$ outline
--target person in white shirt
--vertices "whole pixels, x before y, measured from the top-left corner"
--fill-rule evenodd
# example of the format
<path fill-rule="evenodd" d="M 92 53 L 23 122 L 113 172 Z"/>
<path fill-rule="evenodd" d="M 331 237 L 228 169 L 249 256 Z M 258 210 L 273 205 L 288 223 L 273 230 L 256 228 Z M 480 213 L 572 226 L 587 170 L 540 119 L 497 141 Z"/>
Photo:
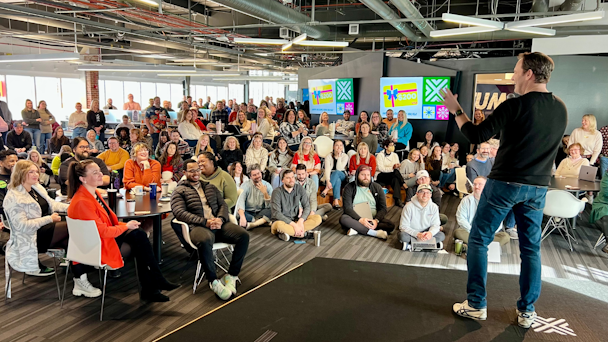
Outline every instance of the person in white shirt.
<path fill-rule="evenodd" d="M 328 192 L 333 189 L 333 206 L 336 210 L 340 208 L 341 188 L 343 183 L 347 178 L 349 158 L 348 154 L 344 152 L 344 145 L 342 140 L 335 140 L 333 146 L 333 150 L 331 154 L 325 157 L 325 164 L 324 175 L 322 180 L 326 182 L 326 187 L 321 193 L 321 198 L 327 196 Z"/>
<path fill-rule="evenodd" d="M 445 234 L 440 229 L 439 207 L 431 201 L 432 191 L 431 185 L 423 184 L 418 186 L 416 195 L 404 208 L 401 215 L 400 224 L 399 240 L 402 244 L 402 250 L 407 250 L 411 249 L 411 244 L 412 238 L 422 241 L 427 241 L 434 237 L 440 249 L 444 247 L 442 242 L 445 238 Z"/>
<path fill-rule="evenodd" d="M 473 193 L 462 199 L 458 207 L 456 214 L 456 219 L 459 227 L 454 232 L 455 238 L 461 240 L 468 245 L 469 235 L 472 227 L 473 219 L 476 213 L 479 201 L 487 180 L 487 177 L 479 176 L 474 179 L 473 186 Z M 494 237 L 494 241 L 499 242 L 501 246 L 507 244 L 511 239 L 509 234 L 503 231 L 503 225 L 501 223 Z"/>
<path fill-rule="evenodd" d="M 194 117 L 192 109 L 186 113 L 182 118 L 182 120 L 178 126 L 178 130 L 184 140 L 188 141 L 188 140 L 196 142 L 203 133 L 200 128 L 196 122 L 197 117 Z M 193 144 L 196 146 L 196 143 Z"/>
<path fill-rule="evenodd" d="M 262 134 L 256 133 L 253 138 L 251 144 L 247 150 L 245 158 L 245 162 L 247 169 L 255 164 L 259 165 L 262 172 L 266 171 L 266 165 L 267 167 L 269 152 L 263 147 L 263 143 Z"/>
<path fill-rule="evenodd" d="M 389 138 L 383 141 L 382 144 L 383 150 L 376 155 L 376 173 L 375 177 L 377 182 L 383 185 L 388 185 L 392 186 L 394 202 L 396 206 L 403 207 L 403 203 L 401 196 L 401 189 L 405 182 L 400 171 L 401 164 L 397 155 L 394 151 L 395 148 L 393 140 Z"/>
<path fill-rule="evenodd" d="M 123 115 L 122 118 L 122 122 L 118 124 L 115 128 L 115 131 L 122 127 L 125 127 L 129 129 L 129 132 L 131 129 L 135 129 L 135 127 L 131 122 L 130 124 L 128 115 Z"/>
<path fill-rule="evenodd" d="M 601 134 L 597 129 L 597 122 L 595 116 L 591 114 L 585 114 L 582 119 L 582 126 L 573 130 L 569 139 L 568 146 L 578 142 L 583 147 L 583 151 L 581 151 L 582 157 L 589 159 L 590 164 L 595 165 L 603 147 L 603 139 Z"/>

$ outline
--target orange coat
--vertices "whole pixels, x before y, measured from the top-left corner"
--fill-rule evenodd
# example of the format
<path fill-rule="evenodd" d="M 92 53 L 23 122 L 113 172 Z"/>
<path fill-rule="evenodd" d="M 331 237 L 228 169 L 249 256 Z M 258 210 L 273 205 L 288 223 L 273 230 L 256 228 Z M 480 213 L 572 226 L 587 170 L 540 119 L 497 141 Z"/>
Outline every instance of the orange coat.
<path fill-rule="evenodd" d="M 129 159 L 125 164 L 124 169 L 123 182 L 126 189 L 130 190 L 136 186 L 141 186 L 148 187 L 150 183 L 155 183 L 160 185 L 161 177 L 161 165 L 157 160 L 147 159 L 150 164 L 150 169 L 142 171 L 140 167 L 138 166 L 136 161 Z"/>
<path fill-rule="evenodd" d="M 72 199 L 67 213 L 69 218 L 83 220 L 95 220 L 98 229 L 101 241 L 101 260 L 102 264 L 106 264 L 113 268 L 121 268 L 124 264 L 121 253 L 115 239 L 128 229 L 125 223 L 119 222 L 114 212 L 110 211 L 110 217 L 106 211 L 97 201 L 84 186 L 80 186 Z M 102 199 L 103 203 L 108 204 Z M 99 192 L 96 194 L 100 197 Z"/>

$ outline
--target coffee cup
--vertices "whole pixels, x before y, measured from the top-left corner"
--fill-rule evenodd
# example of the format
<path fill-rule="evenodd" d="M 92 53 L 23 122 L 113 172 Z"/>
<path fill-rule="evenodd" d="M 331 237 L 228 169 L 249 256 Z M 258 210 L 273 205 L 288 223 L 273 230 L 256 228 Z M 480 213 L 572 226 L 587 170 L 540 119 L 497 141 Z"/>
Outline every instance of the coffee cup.
<path fill-rule="evenodd" d="M 130 199 L 126 201 L 127 203 L 127 212 L 130 213 L 134 213 L 135 211 L 135 200 Z"/>
<path fill-rule="evenodd" d="M 132 189 L 134 189 L 134 194 L 137 195 L 143 195 L 144 191 L 143 190 L 143 186 L 136 186 Z"/>
<path fill-rule="evenodd" d="M 164 197 L 168 196 L 169 192 L 169 184 L 167 183 L 162 183 L 161 188 L 162 196 Z"/>

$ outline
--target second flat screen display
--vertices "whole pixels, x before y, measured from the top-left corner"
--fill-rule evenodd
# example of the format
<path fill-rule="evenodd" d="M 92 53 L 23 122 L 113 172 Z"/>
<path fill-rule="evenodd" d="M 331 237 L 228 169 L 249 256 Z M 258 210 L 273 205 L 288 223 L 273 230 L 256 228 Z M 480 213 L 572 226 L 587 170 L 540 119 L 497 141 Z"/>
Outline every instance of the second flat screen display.
<path fill-rule="evenodd" d="M 408 119 L 448 120 L 449 116 L 449 112 L 447 108 L 442 105 L 443 98 L 440 91 L 445 88 L 450 88 L 450 77 L 387 77 L 381 78 L 380 85 L 380 104 L 382 116 L 385 118 L 387 109 L 393 109 L 395 118 L 399 110 L 405 110 Z"/>

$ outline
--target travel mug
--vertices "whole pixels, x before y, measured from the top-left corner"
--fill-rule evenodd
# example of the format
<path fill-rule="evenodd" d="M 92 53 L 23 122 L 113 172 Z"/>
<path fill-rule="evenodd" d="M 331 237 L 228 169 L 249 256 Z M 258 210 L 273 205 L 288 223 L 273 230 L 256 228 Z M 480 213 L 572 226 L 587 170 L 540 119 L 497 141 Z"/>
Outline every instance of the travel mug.
<path fill-rule="evenodd" d="M 135 200 L 131 199 L 127 200 L 127 212 L 130 213 L 134 213 L 135 211 Z"/>
<path fill-rule="evenodd" d="M 151 199 L 155 199 L 157 195 L 157 184 L 155 183 L 151 183 L 149 184 L 150 190 L 150 197 Z"/>
<path fill-rule="evenodd" d="M 109 189 L 107 190 L 108 196 L 108 204 L 111 211 L 116 212 L 117 200 L 117 194 L 118 190 L 116 189 Z"/>
<path fill-rule="evenodd" d="M 463 241 L 459 239 L 456 239 L 455 242 L 455 252 L 458 256 L 462 254 Z"/>
<path fill-rule="evenodd" d="M 321 242 L 321 232 L 319 231 L 314 231 L 314 242 L 316 247 L 319 247 Z"/>
<path fill-rule="evenodd" d="M 162 193 L 162 197 L 167 197 L 169 194 L 169 184 L 167 183 L 162 183 L 161 188 Z"/>

